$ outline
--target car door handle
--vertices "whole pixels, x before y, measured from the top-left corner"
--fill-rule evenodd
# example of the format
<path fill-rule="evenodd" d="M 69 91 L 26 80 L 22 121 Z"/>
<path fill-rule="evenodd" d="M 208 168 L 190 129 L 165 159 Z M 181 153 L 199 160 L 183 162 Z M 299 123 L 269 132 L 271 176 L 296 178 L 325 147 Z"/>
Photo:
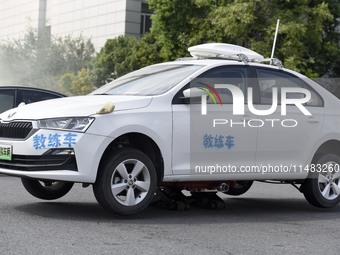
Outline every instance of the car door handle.
<path fill-rule="evenodd" d="M 319 120 L 314 117 L 309 117 L 307 120 L 308 123 L 319 123 Z"/>
<path fill-rule="evenodd" d="M 244 115 L 239 119 L 242 121 L 248 121 L 252 118 L 248 115 Z"/>

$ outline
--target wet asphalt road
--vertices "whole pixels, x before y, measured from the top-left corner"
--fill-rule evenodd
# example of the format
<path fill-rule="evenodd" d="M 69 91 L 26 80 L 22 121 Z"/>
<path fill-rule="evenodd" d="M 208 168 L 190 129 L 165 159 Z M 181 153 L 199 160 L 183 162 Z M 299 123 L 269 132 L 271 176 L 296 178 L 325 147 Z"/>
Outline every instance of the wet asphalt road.
<path fill-rule="evenodd" d="M 45 202 L 32 197 L 24 189 L 21 184 L 20 179 L 1 176 L 0 184 L 0 254 L 146 254 L 292 254 L 337 254 L 340 249 L 340 206 L 327 210 L 315 208 L 309 205 L 301 194 L 291 186 L 255 183 L 248 193 L 239 197 L 222 196 L 226 204 L 226 209 L 219 211 L 213 211 L 201 208 L 191 208 L 187 211 L 178 212 L 152 206 L 139 215 L 131 217 L 121 217 L 107 213 L 96 203 L 91 187 L 84 189 L 78 183 L 65 197 L 53 202 Z"/>

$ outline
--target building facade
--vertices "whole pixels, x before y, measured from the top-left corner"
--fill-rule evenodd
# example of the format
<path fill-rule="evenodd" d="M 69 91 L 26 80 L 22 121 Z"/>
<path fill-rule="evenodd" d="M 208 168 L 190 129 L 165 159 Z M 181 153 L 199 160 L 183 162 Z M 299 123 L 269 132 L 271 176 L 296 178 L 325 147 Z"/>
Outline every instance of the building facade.
<path fill-rule="evenodd" d="M 97 52 L 102 47 L 107 39 L 116 37 L 120 35 L 125 35 L 134 36 L 138 38 L 150 29 L 151 25 L 150 17 L 151 13 L 145 0 L 99 0 L 95 1 L 87 0 L 18 0 L 14 1 L 0 0 L 0 40 L 5 40 L 22 37 L 29 28 L 37 29 L 39 34 L 64 36 L 68 35 L 77 36 L 81 34 L 87 37 L 90 37 Z"/>

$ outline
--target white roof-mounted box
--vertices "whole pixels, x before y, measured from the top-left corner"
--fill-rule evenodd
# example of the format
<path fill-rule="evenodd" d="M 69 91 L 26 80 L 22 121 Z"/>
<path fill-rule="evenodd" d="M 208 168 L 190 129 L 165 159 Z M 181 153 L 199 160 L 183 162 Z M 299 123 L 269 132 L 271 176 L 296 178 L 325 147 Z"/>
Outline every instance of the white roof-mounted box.
<path fill-rule="evenodd" d="M 227 59 L 232 60 L 243 61 L 260 62 L 264 60 L 263 56 L 251 50 L 237 45 L 220 43 L 209 43 L 205 44 L 198 45 L 188 48 L 188 50 L 193 57 L 200 58 L 210 58 Z"/>

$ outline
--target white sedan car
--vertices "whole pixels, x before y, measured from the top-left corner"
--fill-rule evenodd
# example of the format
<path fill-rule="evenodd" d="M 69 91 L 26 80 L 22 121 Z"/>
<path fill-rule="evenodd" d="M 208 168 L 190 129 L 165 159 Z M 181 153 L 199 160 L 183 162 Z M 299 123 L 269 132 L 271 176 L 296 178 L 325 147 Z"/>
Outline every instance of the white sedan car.
<path fill-rule="evenodd" d="M 240 195 L 247 191 L 254 181 L 292 184 L 300 191 L 312 205 L 325 208 L 336 206 L 340 200 L 340 103 L 338 99 L 313 81 L 300 74 L 283 68 L 278 60 L 270 59 L 270 64 L 263 64 L 267 60 L 255 52 L 238 46 L 225 44 L 203 44 L 188 49 L 194 57 L 150 66 L 128 74 L 106 85 L 86 96 L 62 98 L 35 103 L 10 110 L 0 115 L 0 173 L 20 177 L 26 190 L 37 198 L 50 200 L 62 197 L 71 189 L 74 183 L 82 183 L 84 187 L 92 185 L 97 202 L 109 211 L 125 215 L 135 214 L 147 207 L 151 202 L 159 200 L 165 205 L 180 209 L 185 208 L 194 200 L 212 208 L 222 208 L 224 204 L 215 193 L 220 192 L 231 195 Z M 190 191 L 192 195 L 188 197 L 183 195 L 182 190 Z"/>

